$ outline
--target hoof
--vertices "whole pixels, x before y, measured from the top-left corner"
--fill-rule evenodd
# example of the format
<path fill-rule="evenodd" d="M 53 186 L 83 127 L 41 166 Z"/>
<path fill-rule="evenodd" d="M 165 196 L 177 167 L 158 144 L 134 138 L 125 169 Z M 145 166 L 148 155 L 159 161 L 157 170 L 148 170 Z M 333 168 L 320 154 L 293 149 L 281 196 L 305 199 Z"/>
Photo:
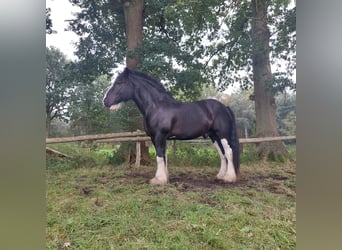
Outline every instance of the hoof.
<path fill-rule="evenodd" d="M 218 181 L 224 181 L 224 179 L 225 177 L 221 175 L 216 175 L 215 180 Z"/>
<path fill-rule="evenodd" d="M 231 177 L 233 176 L 226 176 L 222 179 L 220 180 L 222 180 L 226 183 L 236 183 L 237 181 L 237 180 L 236 176 Z"/>
<path fill-rule="evenodd" d="M 167 184 L 167 180 L 159 179 L 155 177 L 154 178 L 150 180 L 150 184 L 155 185 L 163 185 Z"/>

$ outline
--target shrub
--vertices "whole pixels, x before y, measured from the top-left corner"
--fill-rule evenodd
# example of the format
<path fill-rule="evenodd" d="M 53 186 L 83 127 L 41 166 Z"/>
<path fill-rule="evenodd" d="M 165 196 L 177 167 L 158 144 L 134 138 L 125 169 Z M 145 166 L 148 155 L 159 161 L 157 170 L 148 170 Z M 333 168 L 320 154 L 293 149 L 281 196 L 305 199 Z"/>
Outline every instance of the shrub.
<path fill-rule="evenodd" d="M 206 166 L 219 165 L 220 163 L 219 155 L 214 147 L 203 144 L 196 144 L 180 142 L 176 144 L 176 150 L 170 149 L 168 151 L 168 159 L 171 164 L 178 165 Z"/>

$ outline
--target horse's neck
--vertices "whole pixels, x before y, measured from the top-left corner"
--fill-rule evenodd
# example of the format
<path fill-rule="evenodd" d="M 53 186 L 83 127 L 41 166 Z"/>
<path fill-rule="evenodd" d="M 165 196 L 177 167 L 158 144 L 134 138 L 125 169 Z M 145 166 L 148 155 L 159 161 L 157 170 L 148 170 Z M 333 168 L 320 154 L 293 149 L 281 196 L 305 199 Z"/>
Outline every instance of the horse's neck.
<path fill-rule="evenodd" d="M 160 107 L 161 103 L 165 101 L 169 101 L 171 102 L 176 101 L 171 97 L 164 93 L 160 93 L 155 89 L 153 87 L 149 87 L 141 85 L 137 88 L 136 89 L 134 99 L 135 102 L 142 114 L 145 115 L 148 113 L 153 112 L 159 107 Z"/>

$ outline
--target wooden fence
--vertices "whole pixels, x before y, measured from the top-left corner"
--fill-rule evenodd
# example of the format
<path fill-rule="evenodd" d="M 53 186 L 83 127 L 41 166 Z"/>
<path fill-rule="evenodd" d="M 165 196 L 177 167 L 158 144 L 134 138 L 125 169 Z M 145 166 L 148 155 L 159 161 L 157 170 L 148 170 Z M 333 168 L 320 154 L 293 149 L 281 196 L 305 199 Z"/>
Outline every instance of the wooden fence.
<path fill-rule="evenodd" d="M 140 166 L 141 148 L 141 142 L 150 141 L 150 137 L 145 134 L 147 133 L 140 131 L 132 132 L 113 133 L 107 134 L 87 135 L 70 137 L 54 138 L 46 138 L 46 144 L 61 143 L 70 142 L 89 141 L 93 141 L 97 143 L 102 143 L 125 142 L 136 142 L 136 155 L 137 155 L 135 164 L 137 167 Z M 296 140 L 296 136 L 279 136 L 277 137 L 251 138 L 239 138 L 239 143 L 255 143 L 271 141 L 284 140 Z M 56 154 L 62 157 L 67 157 L 67 155 L 52 149 L 46 147 L 46 152 Z M 204 142 L 209 142 L 209 139 L 195 139 L 190 141 L 199 143 Z"/>
<path fill-rule="evenodd" d="M 70 137 L 54 138 L 46 138 L 46 144 L 61 143 L 69 142 L 86 141 L 94 141 L 97 143 L 120 142 L 126 142 L 130 141 L 135 142 L 139 142 L 150 141 L 150 137 L 145 134 L 147 133 L 140 131 L 132 132 L 113 133 L 107 134 L 87 135 Z M 251 138 L 239 138 L 239 143 L 255 143 L 271 141 L 284 140 L 296 140 L 296 136 L 279 136 L 275 137 Z M 197 139 L 192 141 L 198 142 L 205 141 L 209 141 L 209 139 Z"/>

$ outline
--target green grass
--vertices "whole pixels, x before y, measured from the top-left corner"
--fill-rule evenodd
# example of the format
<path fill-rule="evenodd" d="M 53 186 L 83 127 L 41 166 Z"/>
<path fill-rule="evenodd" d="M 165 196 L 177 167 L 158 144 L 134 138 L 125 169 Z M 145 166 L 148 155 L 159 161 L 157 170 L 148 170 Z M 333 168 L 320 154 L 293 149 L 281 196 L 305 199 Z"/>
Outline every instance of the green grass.
<path fill-rule="evenodd" d="M 210 166 L 202 167 L 169 165 L 170 184 L 163 186 L 150 186 L 147 181 L 155 174 L 155 166 L 136 168 L 125 166 L 97 165 L 96 159 L 91 165 L 81 161 L 76 168 L 71 160 L 61 160 L 57 165 L 55 160 L 50 159 L 50 163 L 47 168 L 47 214 L 46 249 L 66 249 L 63 243 L 70 242 L 68 249 L 278 249 L 296 249 L 295 214 L 295 163 L 255 163 L 241 166 L 241 181 L 234 185 L 214 182 L 214 178 L 218 171 L 218 166 Z"/>

